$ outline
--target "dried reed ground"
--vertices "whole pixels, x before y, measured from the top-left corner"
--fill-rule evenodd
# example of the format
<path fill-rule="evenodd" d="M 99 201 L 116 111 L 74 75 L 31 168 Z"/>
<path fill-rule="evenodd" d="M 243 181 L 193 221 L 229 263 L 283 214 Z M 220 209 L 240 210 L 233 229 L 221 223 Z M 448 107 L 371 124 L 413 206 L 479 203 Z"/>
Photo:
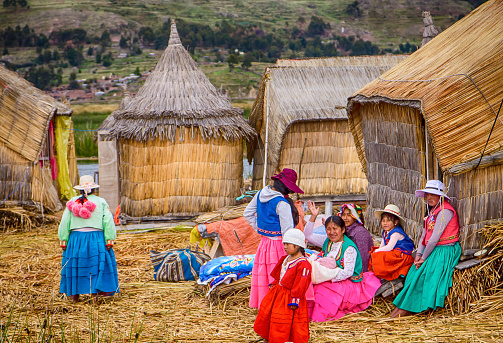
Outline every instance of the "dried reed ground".
<path fill-rule="evenodd" d="M 193 292 L 193 282 L 179 283 L 157 283 L 151 281 L 153 271 L 149 259 L 148 251 L 187 247 L 189 232 L 174 229 L 140 234 L 120 234 L 115 249 L 118 264 L 121 293 L 96 305 L 85 302 L 74 304 L 59 294 L 59 276 L 61 253 L 58 244 L 56 227 L 49 227 L 42 230 L 27 232 L 7 232 L 0 235 L 0 300 L 2 331 L 10 341 L 59 341 L 63 340 L 87 342 L 108 341 L 223 342 L 251 342 L 259 339 L 252 329 L 256 311 L 247 307 L 247 292 L 229 298 L 217 307 L 209 306 L 204 298 Z M 365 312 L 349 316 L 336 322 L 311 324 L 311 342 L 330 342 L 342 339 L 351 342 L 486 342 L 503 341 L 503 315 L 497 313 L 473 314 L 454 317 L 443 311 L 396 320 L 389 320 L 386 315 L 391 308 L 391 303 L 381 299 Z M 10 316 L 12 322 L 7 327 Z"/>

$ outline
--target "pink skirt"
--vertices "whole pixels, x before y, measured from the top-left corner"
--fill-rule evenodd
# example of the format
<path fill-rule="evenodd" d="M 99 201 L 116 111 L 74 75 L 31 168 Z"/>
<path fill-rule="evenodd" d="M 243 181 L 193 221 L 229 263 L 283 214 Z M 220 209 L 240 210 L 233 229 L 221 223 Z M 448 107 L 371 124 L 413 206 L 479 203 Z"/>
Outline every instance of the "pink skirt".
<path fill-rule="evenodd" d="M 270 275 L 273 270 L 279 261 L 286 253 L 281 239 L 275 240 L 263 236 L 258 247 L 254 260 L 254 266 L 253 264 L 249 307 L 254 308 L 259 308 L 260 304 L 267 293 L 269 289 L 269 284 L 275 280 Z"/>
<path fill-rule="evenodd" d="M 339 319 L 348 313 L 356 313 L 364 310 L 371 304 L 376 291 L 381 285 L 380 280 L 371 272 L 364 272 L 362 282 L 353 282 L 349 279 L 333 283 L 329 281 L 314 285 L 314 301 L 308 301 L 309 319 L 314 322 L 322 322 Z"/>

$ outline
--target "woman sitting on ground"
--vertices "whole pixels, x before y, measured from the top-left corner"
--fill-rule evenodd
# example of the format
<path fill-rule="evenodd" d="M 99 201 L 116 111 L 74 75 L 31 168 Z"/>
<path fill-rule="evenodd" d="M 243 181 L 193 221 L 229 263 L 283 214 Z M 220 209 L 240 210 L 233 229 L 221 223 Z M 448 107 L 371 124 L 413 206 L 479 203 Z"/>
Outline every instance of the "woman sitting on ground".
<path fill-rule="evenodd" d="M 362 260 L 362 272 L 368 272 L 370 252 L 373 245 L 373 241 L 371 236 L 364 226 L 362 208 L 358 205 L 348 203 L 341 206 L 341 210 L 338 214 L 344 221 L 346 229 L 346 236 L 352 240 L 356 244 Z"/>
<path fill-rule="evenodd" d="M 309 259 L 312 264 L 312 278 L 314 293 L 314 301 L 308 299 L 309 316 L 311 321 L 322 322 L 341 318 L 347 313 L 356 313 L 366 309 L 372 302 L 373 296 L 381 284 L 378 278 L 372 272 L 362 272 L 362 260 L 355 243 L 345 235 L 346 230 L 344 221 L 338 216 L 331 216 L 324 221 L 327 237 L 324 241 L 315 241 L 316 245 L 322 247 L 322 251 L 316 255 L 312 254 Z M 311 213 L 311 217 L 305 228 L 305 235 L 312 235 L 314 224 L 320 209 L 315 207 L 313 202 L 309 201 L 308 206 Z"/>
<path fill-rule="evenodd" d="M 443 183 L 437 180 L 429 180 L 424 189 L 415 191 L 416 196 L 426 198 L 428 214 L 424 222 L 423 234 L 418 245 L 414 265 L 408 272 L 403 289 L 396 298 L 394 302 L 396 308 L 391 312 L 391 317 L 397 317 L 409 315 L 431 309 L 444 306 L 444 301 L 452 284 L 452 274 L 461 254 L 461 249 L 459 243 L 459 226 L 457 213 L 449 202 L 449 198 L 445 195 Z"/>
<path fill-rule="evenodd" d="M 383 228 L 382 237 L 383 239 L 379 247 L 373 247 L 370 255 L 369 270 L 373 272 L 379 278 L 384 279 L 389 281 L 394 280 L 401 276 L 404 277 L 407 273 L 414 261 L 411 255 L 414 248 L 414 243 L 404 231 L 405 223 L 404 219 L 400 215 L 400 209 L 395 205 L 391 204 L 386 206 L 384 210 L 379 210 L 374 212 L 375 217 L 380 219 L 382 230 Z"/>

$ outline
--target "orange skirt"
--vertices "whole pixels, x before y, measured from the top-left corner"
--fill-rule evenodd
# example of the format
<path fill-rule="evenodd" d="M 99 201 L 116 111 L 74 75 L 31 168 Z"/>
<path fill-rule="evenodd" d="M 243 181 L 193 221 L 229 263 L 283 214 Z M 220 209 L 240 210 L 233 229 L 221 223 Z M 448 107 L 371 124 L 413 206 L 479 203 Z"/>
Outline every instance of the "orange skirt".
<path fill-rule="evenodd" d="M 371 271 L 379 278 L 384 279 L 389 281 L 394 280 L 401 276 L 405 277 L 414 261 L 413 256 L 405 254 L 399 250 L 386 251 L 382 252 L 373 252 L 379 247 L 372 247 L 370 254 L 369 267 L 369 271 Z"/>
<path fill-rule="evenodd" d="M 259 310 L 254 326 L 256 333 L 271 343 L 282 343 L 286 342 L 305 343 L 309 341 L 309 321 L 307 305 L 305 297 L 301 298 L 299 306 L 295 311 L 288 308 L 288 304 L 291 300 L 291 294 L 290 289 L 288 289 L 278 284 L 271 288 L 262 301 Z"/>

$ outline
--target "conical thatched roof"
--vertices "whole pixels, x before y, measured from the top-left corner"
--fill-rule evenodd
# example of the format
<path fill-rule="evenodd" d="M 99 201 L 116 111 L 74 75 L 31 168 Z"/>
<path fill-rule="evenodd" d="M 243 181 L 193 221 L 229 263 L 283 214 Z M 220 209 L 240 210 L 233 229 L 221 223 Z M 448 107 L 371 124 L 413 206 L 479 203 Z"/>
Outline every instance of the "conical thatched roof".
<path fill-rule="evenodd" d="M 249 139 L 255 135 L 254 131 L 249 125 L 242 115 L 243 110 L 232 106 L 230 102 L 219 95 L 215 88 L 201 70 L 181 43 L 174 20 L 171 25 L 171 32 L 168 46 L 161 57 L 154 71 L 149 76 L 137 95 L 121 108 L 112 113 L 114 121 L 111 127 L 111 134 L 119 138 L 132 139 L 143 141 L 157 137 L 174 141 L 177 127 L 198 127 L 202 136 L 206 138 L 221 136 L 230 140 L 245 138 Z"/>
<path fill-rule="evenodd" d="M 249 120 L 253 128 L 265 139 L 266 133 L 266 106 L 268 103 L 270 112 L 269 123 L 269 144 L 268 148 L 269 158 L 273 166 L 277 168 L 280 157 L 283 138 L 288 127 L 295 122 L 304 121 L 338 119 L 347 119 L 346 108 L 348 97 L 361 87 L 370 82 L 401 61 L 405 59 L 406 55 L 393 55 L 389 56 L 368 56 L 324 58 L 293 60 L 278 60 L 277 65 L 269 68 L 270 80 L 268 81 L 269 95 L 268 100 L 265 84 L 268 77 L 266 72 L 260 86 L 259 93 L 252 109 Z M 248 143 L 248 161 L 253 159 L 256 144 Z"/>
<path fill-rule="evenodd" d="M 33 162 L 37 161 L 39 157 L 46 138 L 49 123 L 54 115 L 71 115 L 73 110 L 68 106 L 56 100 L 37 88 L 17 74 L 0 65 L 0 142 L 10 149 L 19 154 L 28 160 Z"/>
<path fill-rule="evenodd" d="M 363 168 L 366 168 L 365 145 L 361 122 L 360 105 L 364 103 L 378 103 L 383 102 L 417 108 L 425 119 L 429 137 L 431 137 L 434 151 L 443 172 L 451 174 L 460 173 L 477 166 L 484 151 L 484 158 L 480 162 L 481 167 L 503 160 L 503 128 L 502 113 L 495 120 L 503 95 L 503 0 L 492 0 L 483 4 L 440 34 L 405 60 L 375 80 L 359 90 L 348 101 L 348 115 L 356 146 Z M 490 134 L 490 139 L 485 150 L 484 149 Z"/>

